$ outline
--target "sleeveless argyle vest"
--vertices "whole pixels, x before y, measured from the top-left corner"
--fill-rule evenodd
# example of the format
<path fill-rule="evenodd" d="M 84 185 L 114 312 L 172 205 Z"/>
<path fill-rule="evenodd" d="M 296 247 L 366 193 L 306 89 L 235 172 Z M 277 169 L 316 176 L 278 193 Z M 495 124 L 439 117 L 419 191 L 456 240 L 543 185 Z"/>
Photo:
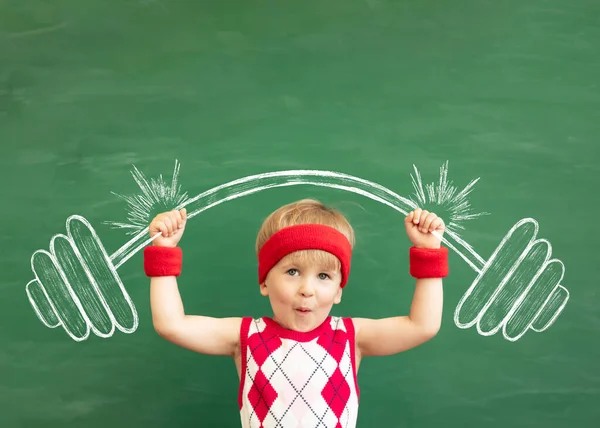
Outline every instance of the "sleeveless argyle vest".
<path fill-rule="evenodd" d="M 238 401 L 243 428 L 354 428 L 356 424 L 360 392 L 356 376 L 354 327 L 351 318 L 329 317 L 311 332 L 298 332 L 284 328 L 268 317 L 254 319 L 247 317 L 243 318 L 240 332 L 241 354 L 241 371 Z"/>

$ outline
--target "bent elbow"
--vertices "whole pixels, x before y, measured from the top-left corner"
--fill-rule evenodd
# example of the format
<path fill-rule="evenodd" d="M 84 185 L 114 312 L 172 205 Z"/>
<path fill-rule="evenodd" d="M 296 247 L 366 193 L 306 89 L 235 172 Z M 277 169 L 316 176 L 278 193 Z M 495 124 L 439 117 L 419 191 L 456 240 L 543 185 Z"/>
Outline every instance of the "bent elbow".
<path fill-rule="evenodd" d="M 154 329 L 158 335 L 164 339 L 168 340 L 172 340 L 176 334 L 176 330 L 174 327 L 173 323 L 163 321 L 153 320 L 153 325 Z"/>
<path fill-rule="evenodd" d="M 431 340 L 432 339 L 439 333 L 441 326 L 442 325 L 437 324 L 435 325 L 428 326 L 423 329 L 423 337 L 425 341 Z"/>

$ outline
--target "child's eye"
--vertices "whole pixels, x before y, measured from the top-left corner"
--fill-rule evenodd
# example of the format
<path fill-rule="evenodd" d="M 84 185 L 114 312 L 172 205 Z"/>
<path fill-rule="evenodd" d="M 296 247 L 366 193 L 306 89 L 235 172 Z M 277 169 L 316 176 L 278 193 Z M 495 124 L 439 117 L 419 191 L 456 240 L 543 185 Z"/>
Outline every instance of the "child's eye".
<path fill-rule="evenodd" d="M 297 273 L 297 270 L 295 269 L 290 269 L 286 272 L 290 275 L 293 276 Z"/>
<path fill-rule="evenodd" d="M 328 279 L 329 277 L 330 276 L 324 273 L 320 273 L 319 275 L 319 279 L 324 280 Z"/>

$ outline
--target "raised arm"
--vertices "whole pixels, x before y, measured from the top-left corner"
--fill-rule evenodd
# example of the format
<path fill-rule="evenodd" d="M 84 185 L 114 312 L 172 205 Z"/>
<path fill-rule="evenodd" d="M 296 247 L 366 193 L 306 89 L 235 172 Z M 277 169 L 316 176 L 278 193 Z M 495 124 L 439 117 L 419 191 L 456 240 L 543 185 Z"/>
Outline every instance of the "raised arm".
<path fill-rule="evenodd" d="M 218 318 L 195 315 L 186 315 L 177 282 L 181 263 L 181 250 L 177 245 L 182 236 L 185 229 L 186 217 L 186 211 L 183 209 L 160 214 L 154 218 L 149 228 L 151 237 L 161 232 L 161 236 L 154 238 L 153 245 L 144 249 L 144 260 L 145 272 L 150 278 L 150 300 L 153 325 L 157 333 L 165 339 L 181 347 L 205 354 L 233 356 L 239 343 L 239 333 L 241 318 Z"/>
<path fill-rule="evenodd" d="M 444 230 L 444 222 L 433 213 L 417 209 L 406 216 L 405 223 L 408 235 L 414 246 L 411 250 L 411 274 L 417 278 L 409 315 L 377 319 L 355 318 L 356 344 L 361 356 L 377 356 L 390 355 L 405 351 L 421 344 L 433 338 L 440 330 L 443 307 L 443 287 L 442 278 L 447 274 L 447 249 L 440 246 L 441 240 L 430 232 L 435 231 L 441 235 Z"/>

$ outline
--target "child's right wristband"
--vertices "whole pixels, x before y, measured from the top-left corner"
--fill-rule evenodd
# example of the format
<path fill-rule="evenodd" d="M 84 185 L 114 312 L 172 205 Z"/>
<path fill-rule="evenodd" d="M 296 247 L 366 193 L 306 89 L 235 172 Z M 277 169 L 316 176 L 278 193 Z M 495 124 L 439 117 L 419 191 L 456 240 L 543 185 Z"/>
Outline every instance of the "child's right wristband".
<path fill-rule="evenodd" d="M 181 272 L 182 262 L 182 249 L 178 247 L 148 246 L 144 248 L 144 268 L 145 274 L 149 277 L 179 276 Z"/>

